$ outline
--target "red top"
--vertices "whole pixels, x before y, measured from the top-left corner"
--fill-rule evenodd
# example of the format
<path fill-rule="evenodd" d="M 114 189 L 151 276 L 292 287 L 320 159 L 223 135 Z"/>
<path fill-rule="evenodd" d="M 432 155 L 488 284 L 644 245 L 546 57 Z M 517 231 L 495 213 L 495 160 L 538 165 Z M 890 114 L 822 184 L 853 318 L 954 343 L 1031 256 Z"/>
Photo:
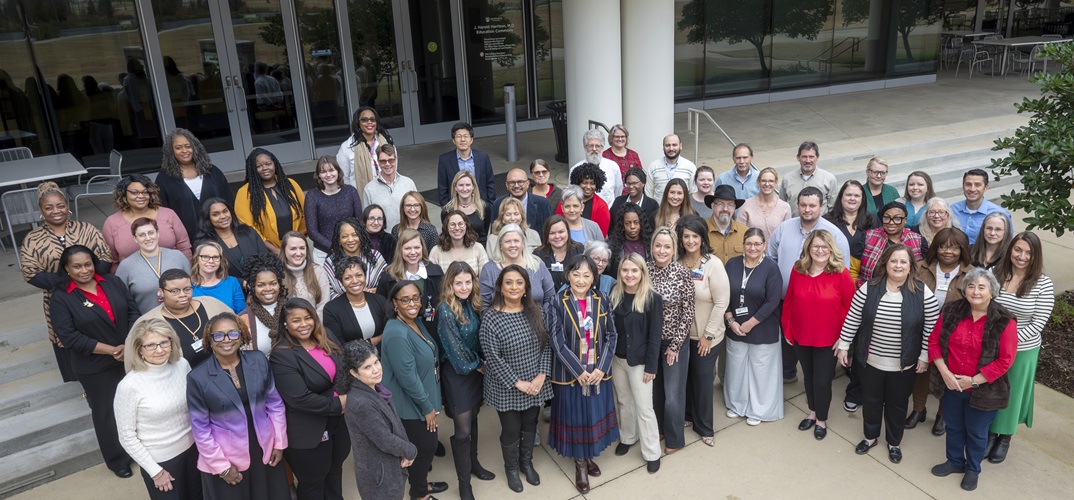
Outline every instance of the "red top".
<path fill-rule="evenodd" d="M 603 151 L 602 156 L 615 162 L 619 167 L 621 176 L 624 182 L 627 170 L 632 167 L 636 167 L 640 169 L 644 168 L 638 154 L 634 150 L 627 148 L 626 156 L 622 157 L 616 156 L 610 147 Z M 624 185 L 624 191 L 620 194 L 628 194 Z"/>
<path fill-rule="evenodd" d="M 87 307 L 97 306 L 102 308 L 112 322 L 115 323 L 115 319 L 113 311 L 109 301 L 101 286 L 97 285 L 96 292 L 93 293 L 82 290 L 83 294 L 87 297 L 88 302 L 83 304 Z M 73 292 L 77 286 L 73 281 L 69 281 L 66 291 L 69 293 Z M 103 277 L 95 273 L 93 278 L 97 284 L 105 280 Z"/>
<path fill-rule="evenodd" d="M 610 225 L 610 212 L 606 202 L 598 196 L 594 195 L 587 204 L 591 203 L 592 208 L 588 219 L 598 224 L 604 236 L 607 237 Z M 562 202 L 557 206 L 555 214 L 563 216 L 562 206 Z M 585 208 L 583 204 L 583 217 Z"/>
<path fill-rule="evenodd" d="M 959 322 L 948 341 L 948 354 L 945 364 L 954 375 L 973 376 L 979 372 L 991 383 L 1008 371 L 1015 358 L 1018 342 L 1016 321 L 1012 319 L 1001 333 L 998 357 L 992 362 L 978 370 L 983 345 L 983 336 L 987 316 L 983 316 L 976 321 L 969 317 Z M 941 314 L 929 339 L 928 359 L 930 363 L 942 357 L 940 341 L 943 316 Z"/>
<path fill-rule="evenodd" d="M 781 325 L 785 336 L 789 342 L 811 347 L 830 347 L 836 344 L 856 290 L 848 269 L 844 269 L 841 273 L 835 274 L 824 272 L 815 277 L 800 273 L 796 270 L 792 269 L 787 290 L 782 307 Z"/>

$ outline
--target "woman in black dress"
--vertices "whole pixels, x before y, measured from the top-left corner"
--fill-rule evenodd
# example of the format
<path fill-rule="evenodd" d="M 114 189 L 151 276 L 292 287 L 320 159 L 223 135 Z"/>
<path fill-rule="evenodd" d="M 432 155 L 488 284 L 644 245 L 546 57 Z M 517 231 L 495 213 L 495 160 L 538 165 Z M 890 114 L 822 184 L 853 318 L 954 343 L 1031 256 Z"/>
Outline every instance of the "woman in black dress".
<path fill-rule="evenodd" d="M 163 141 L 161 166 L 156 182 L 159 188 L 160 205 L 174 211 L 179 217 L 188 235 L 196 235 L 203 217 L 199 217 L 199 210 L 205 200 L 212 198 L 220 198 L 231 204 L 234 200 L 234 195 L 222 171 L 212 164 L 207 151 L 202 144 L 189 130 L 178 128 L 167 135 Z"/>

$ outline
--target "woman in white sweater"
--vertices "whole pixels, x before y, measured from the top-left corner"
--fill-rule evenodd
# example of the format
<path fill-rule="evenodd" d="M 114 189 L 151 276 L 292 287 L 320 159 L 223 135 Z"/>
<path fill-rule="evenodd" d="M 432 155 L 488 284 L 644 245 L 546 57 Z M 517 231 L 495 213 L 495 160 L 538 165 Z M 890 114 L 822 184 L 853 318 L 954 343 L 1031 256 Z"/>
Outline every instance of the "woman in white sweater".
<path fill-rule="evenodd" d="M 120 443 L 126 451 L 138 464 L 151 500 L 201 498 L 201 476 L 197 469 L 198 452 L 193 438 L 186 400 L 186 379 L 191 367 L 182 356 L 178 336 L 165 320 L 153 318 L 136 324 L 128 336 L 125 345 L 125 367 L 127 374 L 118 386 L 114 401 L 114 406 Z"/>

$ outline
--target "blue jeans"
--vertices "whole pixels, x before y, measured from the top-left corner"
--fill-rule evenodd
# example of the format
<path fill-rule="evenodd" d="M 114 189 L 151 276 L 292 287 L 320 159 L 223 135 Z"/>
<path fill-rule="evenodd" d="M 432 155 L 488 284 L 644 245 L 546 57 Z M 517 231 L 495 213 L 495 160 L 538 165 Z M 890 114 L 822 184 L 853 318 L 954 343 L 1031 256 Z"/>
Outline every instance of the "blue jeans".
<path fill-rule="evenodd" d="M 980 473 L 981 463 L 985 456 L 989 427 L 997 414 L 996 410 L 985 411 L 969 407 L 971 392 L 961 392 L 945 389 L 941 402 L 946 426 L 946 457 L 954 466 Z"/>

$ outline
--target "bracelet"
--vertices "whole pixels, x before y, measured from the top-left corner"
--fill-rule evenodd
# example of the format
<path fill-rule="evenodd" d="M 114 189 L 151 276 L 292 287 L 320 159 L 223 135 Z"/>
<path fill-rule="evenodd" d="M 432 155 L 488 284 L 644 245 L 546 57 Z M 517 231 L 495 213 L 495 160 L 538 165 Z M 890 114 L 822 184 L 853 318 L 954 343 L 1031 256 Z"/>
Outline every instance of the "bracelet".
<path fill-rule="evenodd" d="M 218 476 L 222 478 L 225 476 L 230 475 L 228 474 L 232 471 L 232 467 L 228 466 L 230 467 L 223 472 L 218 475 Z"/>
<path fill-rule="evenodd" d="M 159 473 L 151 478 L 155 480 L 163 476 L 163 474 L 167 471 L 163 469 L 162 469 Z"/>

